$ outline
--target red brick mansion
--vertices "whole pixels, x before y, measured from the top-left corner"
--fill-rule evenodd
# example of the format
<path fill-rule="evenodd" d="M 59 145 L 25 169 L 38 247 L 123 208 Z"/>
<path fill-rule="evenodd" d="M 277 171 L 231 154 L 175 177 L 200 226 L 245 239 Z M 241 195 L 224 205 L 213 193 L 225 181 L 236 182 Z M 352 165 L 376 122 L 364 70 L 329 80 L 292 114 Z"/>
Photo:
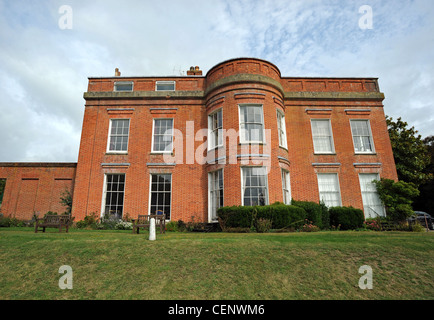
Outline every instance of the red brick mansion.
<path fill-rule="evenodd" d="M 222 206 L 271 204 L 275 202 L 289 203 L 291 199 L 323 202 L 328 206 L 353 206 L 364 210 L 366 218 L 385 213 L 371 181 L 382 177 L 397 180 L 397 176 L 382 103 L 384 99 L 376 78 L 315 78 L 282 76 L 277 66 L 264 60 L 252 58 L 238 58 L 218 63 L 204 75 L 198 67 L 192 67 L 185 76 L 149 77 L 135 77 L 121 76 L 117 70 L 113 77 L 89 77 L 88 90 L 84 93 L 85 107 L 78 163 L 0 163 L 0 179 L 6 179 L 1 208 L 1 213 L 23 219 L 30 219 L 34 212 L 65 211 L 58 199 L 66 188 L 73 194 L 73 215 L 77 221 L 92 213 L 134 217 L 162 210 L 170 220 L 210 222 L 216 220 L 216 209 Z"/>

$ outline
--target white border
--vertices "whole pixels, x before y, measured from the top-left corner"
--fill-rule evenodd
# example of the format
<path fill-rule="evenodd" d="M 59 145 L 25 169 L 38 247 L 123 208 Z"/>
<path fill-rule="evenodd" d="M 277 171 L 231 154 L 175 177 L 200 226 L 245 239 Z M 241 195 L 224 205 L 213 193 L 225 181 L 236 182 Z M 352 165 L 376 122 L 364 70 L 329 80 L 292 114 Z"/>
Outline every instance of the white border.
<path fill-rule="evenodd" d="M 131 118 L 110 118 L 109 121 L 109 126 L 107 142 L 106 153 L 121 154 L 127 154 L 128 152 L 129 145 L 130 139 L 130 134 Z M 127 150 L 125 151 L 109 150 L 110 146 L 111 131 L 112 125 L 113 120 L 128 120 L 128 135 Z"/>
<path fill-rule="evenodd" d="M 349 119 L 350 123 L 350 128 L 353 146 L 354 153 L 357 154 L 375 154 L 376 152 L 375 143 L 374 145 L 374 140 L 369 119 Z M 355 150 L 354 139 L 354 137 L 352 131 L 351 122 L 354 121 L 367 121 L 368 125 L 368 128 L 371 140 L 372 148 L 373 150 L 368 152 L 364 152 L 358 151 Z"/>
<path fill-rule="evenodd" d="M 238 104 L 238 114 L 239 120 L 238 118 L 239 128 L 239 141 L 240 143 L 253 144 L 263 144 L 267 143 L 264 140 L 266 139 L 265 130 L 265 120 L 264 115 L 263 104 L 245 103 L 241 103 L 243 104 Z M 241 107 L 249 107 L 247 106 L 261 107 L 262 113 L 262 118 L 263 124 L 262 122 L 263 128 L 263 140 L 261 141 L 245 141 L 244 138 L 245 135 L 241 128 L 241 113 L 240 111 Z"/>
<path fill-rule="evenodd" d="M 155 91 L 176 91 L 176 82 L 175 80 L 171 80 L 169 81 L 156 81 L 155 84 Z M 173 84 L 174 88 L 173 90 L 158 90 L 158 85 L 160 84 Z"/>
<path fill-rule="evenodd" d="M 324 154 L 336 154 L 334 139 L 333 134 L 333 130 L 331 122 L 331 119 L 327 118 L 312 118 L 310 119 L 311 127 L 311 134 L 313 147 L 314 151 L 314 154 L 319 154 L 317 155 Z M 315 151 L 315 147 L 313 133 L 313 128 L 312 121 L 327 121 L 329 125 L 329 128 L 331 136 L 331 144 L 332 150 L 328 152 L 317 152 Z"/>
<path fill-rule="evenodd" d="M 174 146 L 174 118 L 153 118 L 152 130 L 151 139 L 151 154 L 168 154 L 173 152 Z M 154 134 L 155 124 L 155 120 L 172 120 L 172 149 L 169 151 L 154 151 Z"/>

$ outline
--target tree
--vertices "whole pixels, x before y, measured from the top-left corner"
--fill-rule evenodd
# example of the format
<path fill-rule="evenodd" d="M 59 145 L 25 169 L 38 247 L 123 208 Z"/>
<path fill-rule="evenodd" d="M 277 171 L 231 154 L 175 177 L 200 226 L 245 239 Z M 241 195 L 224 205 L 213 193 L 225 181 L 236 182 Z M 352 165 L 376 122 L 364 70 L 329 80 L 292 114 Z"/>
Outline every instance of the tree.
<path fill-rule="evenodd" d="M 434 179 L 432 179 L 427 182 L 420 185 L 419 189 L 421 194 L 415 199 L 413 207 L 418 210 L 426 212 L 434 216 Z M 427 174 L 431 174 L 431 177 L 434 173 L 434 136 L 427 136 L 423 141 L 428 149 L 430 156 L 430 160 L 431 158 L 430 164 L 426 167 L 424 172 Z"/>
<path fill-rule="evenodd" d="M 432 173 L 427 173 L 425 170 L 430 163 L 430 156 L 428 148 L 414 127 L 408 128 L 407 122 L 402 121 L 400 116 L 395 122 L 391 117 L 386 116 L 386 120 L 396 166 L 399 181 L 400 180 L 412 183 L 417 187 L 427 182 L 432 179 Z"/>
<path fill-rule="evenodd" d="M 72 196 L 71 192 L 67 189 L 65 189 L 60 198 L 60 203 L 64 205 L 66 208 L 65 214 L 71 214 L 72 208 Z"/>
<path fill-rule="evenodd" d="M 0 179 L 0 209 L 1 207 L 2 201 L 4 193 L 4 191 L 6 183 L 6 179 Z"/>
<path fill-rule="evenodd" d="M 374 180 L 373 182 L 376 186 L 379 197 L 386 208 L 386 216 L 396 222 L 404 221 L 413 214 L 412 203 L 414 198 L 418 196 L 419 192 L 417 188 L 415 188 L 414 184 L 401 181 L 396 182 L 390 179 L 383 178 L 379 181 Z"/>

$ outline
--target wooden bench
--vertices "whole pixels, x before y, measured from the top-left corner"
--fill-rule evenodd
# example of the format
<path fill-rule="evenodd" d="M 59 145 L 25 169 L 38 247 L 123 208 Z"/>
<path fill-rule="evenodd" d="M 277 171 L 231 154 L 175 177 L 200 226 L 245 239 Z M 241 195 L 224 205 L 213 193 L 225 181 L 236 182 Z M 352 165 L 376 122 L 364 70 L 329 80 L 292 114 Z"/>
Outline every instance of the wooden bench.
<path fill-rule="evenodd" d="M 62 227 L 66 227 L 66 232 L 68 232 L 69 226 L 71 223 L 71 219 L 70 215 L 46 215 L 42 218 L 37 218 L 35 222 L 35 233 L 37 233 L 39 228 L 42 228 L 42 231 L 45 232 L 45 228 L 49 227 L 58 228 L 60 233 L 62 231 Z"/>
<path fill-rule="evenodd" d="M 166 215 L 163 213 L 159 214 L 143 215 L 138 215 L 138 219 L 132 219 L 133 227 L 132 231 L 134 235 L 135 233 L 139 234 L 139 228 L 146 228 L 150 226 L 150 219 L 153 218 L 155 219 L 156 227 L 159 226 L 160 228 L 160 233 L 165 233 L 165 225 Z"/>

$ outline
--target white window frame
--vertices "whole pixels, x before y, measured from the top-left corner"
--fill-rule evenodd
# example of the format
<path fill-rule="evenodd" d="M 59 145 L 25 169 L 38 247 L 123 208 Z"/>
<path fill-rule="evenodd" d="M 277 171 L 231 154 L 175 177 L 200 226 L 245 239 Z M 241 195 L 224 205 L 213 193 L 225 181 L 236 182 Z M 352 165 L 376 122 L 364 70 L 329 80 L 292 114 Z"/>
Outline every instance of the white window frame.
<path fill-rule="evenodd" d="M 292 197 L 291 196 L 290 175 L 290 173 L 289 171 L 282 168 L 281 169 L 282 186 L 283 198 L 283 203 L 289 205 L 291 204 Z"/>
<path fill-rule="evenodd" d="M 368 208 L 364 208 L 366 207 L 363 194 L 367 191 L 363 191 L 362 182 L 361 176 L 366 175 L 364 176 L 371 175 L 376 177 L 371 181 L 375 180 L 379 181 L 380 177 L 379 173 L 360 173 L 358 174 L 359 178 L 360 192 L 362 199 L 363 209 L 365 217 L 366 218 L 364 219 L 372 217 L 371 216 L 370 212 L 368 212 Z M 378 192 L 375 192 L 378 198 L 378 202 L 381 203 L 381 212 L 377 212 L 374 210 L 370 208 L 369 209 L 373 211 L 380 216 L 386 217 L 386 212 L 384 206 L 381 201 L 381 200 L 378 195 Z M 370 192 L 370 193 L 374 193 L 374 192 Z"/>
<path fill-rule="evenodd" d="M 375 148 L 373 136 L 369 119 L 350 119 L 350 128 L 352 137 L 353 145 L 353 149 L 356 155 L 357 154 L 375 154 Z M 366 122 L 368 127 L 370 141 L 372 150 L 370 151 L 356 151 L 355 145 L 355 141 L 352 128 L 352 123 L 355 122 Z"/>
<path fill-rule="evenodd" d="M 253 144 L 257 143 L 261 144 L 265 143 L 265 125 L 264 116 L 263 105 L 261 104 L 240 104 L 238 105 L 239 125 L 239 129 L 240 143 Z M 261 122 L 262 128 L 262 140 L 245 140 L 245 130 L 247 129 L 242 129 L 242 124 L 246 124 L 241 120 L 245 120 L 241 118 L 241 108 L 245 108 L 246 107 L 260 107 L 261 109 L 261 116 L 262 124 Z"/>
<path fill-rule="evenodd" d="M 125 193 L 127 181 L 127 175 L 124 173 L 106 173 L 104 174 L 103 187 L 103 192 L 102 197 L 101 210 L 100 217 L 103 218 L 105 214 L 105 210 L 107 197 L 107 177 L 110 175 L 123 175 L 124 177 L 124 186 L 122 204 L 122 218 L 124 214 L 125 200 Z"/>
<path fill-rule="evenodd" d="M 262 170 L 266 173 L 264 174 L 265 178 L 265 188 L 266 192 L 265 199 L 265 205 L 268 205 L 269 203 L 269 197 L 268 178 L 267 169 L 266 167 L 250 166 L 242 166 L 244 167 L 240 167 L 241 173 L 241 202 L 243 206 L 245 205 L 244 202 L 244 195 L 245 191 L 244 180 L 244 176 L 243 169 L 248 168 L 262 168 Z"/>
<path fill-rule="evenodd" d="M 209 222 L 213 222 L 217 221 L 217 212 L 216 215 L 216 219 L 213 219 L 212 196 L 211 192 L 220 192 L 221 189 L 223 192 L 223 198 L 222 196 L 223 202 L 223 207 L 224 205 L 224 169 L 219 169 L 208 173 L 208 220 Z M 215 174 L 221 171 L 222 179 L 222 187 L 218 189 L 214 190 L 213 186 L 213 182 L 215 182 L 214 177 L 215 179 Z M 217 208 L 217 209 L 220 208 L 220 203 Z"/>
<path fill-rule="evenodd" d="M 278 109 L 276 109 L 277 124 L 278 130 L 278 134 L 279 146 L 284 148 L 286 149 L 288 148 L 287 144 L 287 140 L 286 125 L 285 116 L 284 112 Z M 283 137 L 283 142 L 282 139 L 282 135 Z M 280 120 L 279 118 L 280 116 Z"/>
<path fill-rule="evenodd" d="M 174 81 L 156 81 L 155 86 L 155 91 L 176 91 L 176 82 Z M 158 89 L 158 86 L 161 85 L 167 85 L 169 84 L 173 84 L 173 89 L 169 90 L 162 89 Z"/>
<path fill-rule="evenodd" d="M 224 145 L 223 128 L 223 108 L 219 108 L 221 109 L 216 110 L 208 115 L 208 151 L 222 146 Z M 222 124 L 221 128 L 213 129 L 213 117 L 219 113 L 220 112 L 221 112 Z M 217 131 L 217 141 L 215 141 L 215 137 L 214 132 Z M 219 145 L 218 141 L 218 137 L 221 136 L 221 142 Z"/>
<path fill-rule="evenodd" d="M 152 135 L 151 149 L 151 153 L 156 154 L 172 153 L 173 152 L 174 132 L 174 118 L 153 118 Z M 154 140 L 155 124 L 157 120 L 172 120 L 172 134 L 171 132 L 172 140 L 172 146 L 171 150 L 160 151 L 154 150 Z M 163 135 L 164 137 L 164 134 L 160 134 L 158 135 Z M 167 136 L 169 135 L 168 133 Z"/>
<path fill-rule="evenodd" d="M 124 154 L 128 153 L 129 142 L 130 138 L 130 129 L 131 119 L 129 118 L 112 118 L 111 120 L 110 118 L 109 126 L 107 144 L 106 153 L 111 153 Z M 128 128 L 127 145 L 127 149 L 125 150 L 110 150 L 111 140 L 112 135 L 111 133 L 113 122 L 119 120 L 128 120 Z"/>
<path fill-rule="evenodd" d="M 169 175 L 171 176 L 170 185 L 170 205 L 169 203 L 170 209 L 170 216 L 168 219 L 166 214 L 166 221 L 170 221 L 172 220 L 173 210 L 172 202 L 173 196 L 173 174 L 171 173 L 150 173 L 149 176 L 149 194 L 148 209 L 148 213 L 151 214 L 152 193 L 152 176 L 155 175 Z"/>
<path fill-rule="evenodd" d="M 134 91 L 134 82 L 132 81 L 118 81 L 114 83 L 114 91 L 117 92 L 130 92 Z M 131 84 L 131 90 L 118 90 L 117 85 L 128 85 Z"/>
<path fill-rule="evenodd" d="M 333 193 L 329 191 L 325 191 L 321 192 L 320 187 L 320 178 L 318 178 L 322 175 L 332 175 L 336 177 L 337 189 L 338 190 L 333 192 L 334 194 L 338 194 L 339 201 L 338 206 L 342 206 L 342 201 L 341 194 L 339 177 L 338 173 L 332 173 L 334 172 L 328 173 L 329 172 L 325 173 L 317 173 L 317 179 L 319 196 L 319 200 L 320 202 L 322 201 L 328 207 L 330 206 L 323 200 L 322 199 L 321 194 L 326 192 L 331 193 Z"/>
<path fill-rule="evenodd" d="M 333 132 L 331 123 L 331 119 L 314 118 L 316 119 L 311 119 L 311 125 L 312 141 L 314 149 L 314 153 L 317 154 L 335 154 L 335 149 L 334 145 Z M 323 136 L 315 136 L 314 133 L 314 127 L 313 123 L 316 122 L 327 122 L 328 124 L 329 134 L 329 138 L 331 150 L 329 151 L 321 151 L 315 150 L 315 137 L 325 137 Z"/>

